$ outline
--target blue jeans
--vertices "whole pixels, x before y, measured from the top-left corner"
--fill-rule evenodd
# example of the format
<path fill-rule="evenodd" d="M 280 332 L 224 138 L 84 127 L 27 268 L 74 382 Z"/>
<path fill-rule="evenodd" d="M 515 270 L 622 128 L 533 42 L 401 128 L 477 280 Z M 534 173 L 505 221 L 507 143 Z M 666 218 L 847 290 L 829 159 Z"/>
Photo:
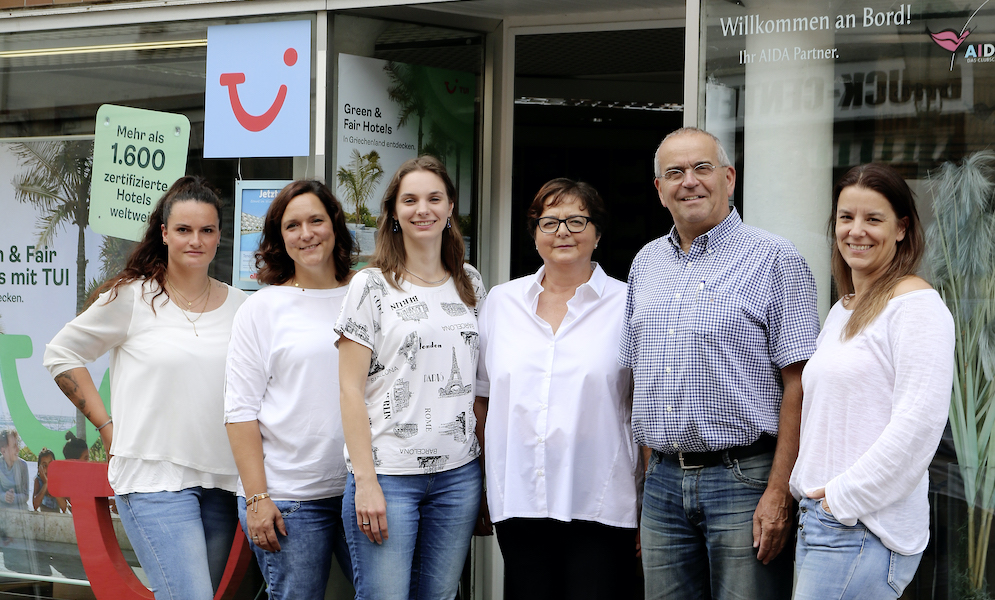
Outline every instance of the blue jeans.
<path fill-rule="evenodd" d="M 347 578 L 352 579 L 351 560 L 342 525 L 342 496 L 310 501 L 274 501 L 281 513 L 288 536 L 276 532 L 281 548 L 280 552 L 270 552 L 262 549 L 249 541 L 267 585 L 268 596 L 271 600 L 300 598 L 307 599 L 324 597 L 329 577 L 332 555 L 336 556 Z M 244 532 L 248 532 L 246 508 L 243 498 L 239 498 L 238 515 Z"/>
<path fill-rule="evenodd" d="M 799 532 L 796 553 L 797 580 L 794 600 L 882 600 L 899 598 L 916 573 L 923 553 L 907 556 L 890 550 L 882 544 L 881 540 L 861 523 L 851 527 L 842 524 L 822 508 L 821 500 L 801 499 L 799 511 Z"/>
<path fill-rule="evenodd" d="M 225 568 L 236 532 L 236 499 L 234 494 L 223 490 L 194 487 L 175 492 L 135 493 L 116 496 L 117 506 L 124 528 L 149 581 L 156 600 L 212 600 Z"/>
<path fill-rule="evenodd" d="M 695 600 L 711 598 L 718 600 L 790 599 L 793 575 L 790 549 L 785 549 L 766 566 L 757 559 L 757 550 L 753 548 L 753 515 L 766 486 L 773 458 L 773 452 L 742 459 L 723 458 L 723 465 L 683 470 L 676 461 L 665 459 L 655 450 L 649 462 L 645 483 L 640 531 L 646 600 Z"/>
<path fill-rule="evenodd" d="M 403 475 L 376 475 L 385 497 L 388 539 L 381 545 L 371 542 L 358 524 L 355 509 L 355 480 L 352 474 L 348 475 L 346 491 L 343 500 L 343 522 L 352 558 L 354 586 L 356 590 L 356 600 L 451 600 L 455 597 L 480 505 L 482 478 L 478 460 L 455 469 L 431 474 Z"/>

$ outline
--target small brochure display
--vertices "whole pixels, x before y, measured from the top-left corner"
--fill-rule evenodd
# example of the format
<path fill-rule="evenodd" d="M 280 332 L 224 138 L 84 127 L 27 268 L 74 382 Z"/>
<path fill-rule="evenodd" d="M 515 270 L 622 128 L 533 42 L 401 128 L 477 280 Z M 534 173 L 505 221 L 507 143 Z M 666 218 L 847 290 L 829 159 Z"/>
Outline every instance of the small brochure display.
<path fill-rule="evenodd" d="M 281 189 L 291 182 L 290 180 L 265 180 L 255 181 L 237 180 L 235 198 L 235 226 L 233 240 L 233 273 L 232 278 L 233 286 L 246 291 L 256 290 L 261 287 L 256 277 L 255 254 L 259 246 L 265 215 L 270 205 Z"/>
<path fill-rule="evenodd" d="M 190 132 L 190 121 L 183 115 L 105 104 L 98 109 L 95 130 L 89 220 L 90 227 L 97 233 L 138 242 L 145 233 L 148 217 L 159 198 L 167 191 L 174 181 L 185 174 Z"/>

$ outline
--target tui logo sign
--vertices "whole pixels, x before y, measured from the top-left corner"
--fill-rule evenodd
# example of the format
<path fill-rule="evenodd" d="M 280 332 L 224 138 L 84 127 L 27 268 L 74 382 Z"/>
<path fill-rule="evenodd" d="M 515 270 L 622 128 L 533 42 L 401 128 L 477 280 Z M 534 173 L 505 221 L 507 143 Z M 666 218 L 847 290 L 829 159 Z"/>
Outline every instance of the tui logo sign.
<path fill-rule="evenodd" d="M 305 156 L 310 154 L 311 42 L 311 21 L 290 21 L 284 22 L 213 26 L 208 28 L 208 49 L 205 103 L 204 158 L 276 157 Z"/>

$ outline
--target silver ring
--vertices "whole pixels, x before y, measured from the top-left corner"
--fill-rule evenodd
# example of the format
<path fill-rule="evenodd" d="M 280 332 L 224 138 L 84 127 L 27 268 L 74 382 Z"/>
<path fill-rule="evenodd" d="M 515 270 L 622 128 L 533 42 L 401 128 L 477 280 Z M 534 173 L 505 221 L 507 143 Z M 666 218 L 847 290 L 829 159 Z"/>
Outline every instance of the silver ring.
<path fill-rule="evenodd" d="M 362 525 L 365 526 L 370 526 L 371 523 L 369 522 L 363 522 Z"/>
<path fill-rule="evenodd" d="M 253 534 L 252 539 L 254 539 L 254 540 L 259 538 L 259 536 L 258 535 L 254 535 Z"/>

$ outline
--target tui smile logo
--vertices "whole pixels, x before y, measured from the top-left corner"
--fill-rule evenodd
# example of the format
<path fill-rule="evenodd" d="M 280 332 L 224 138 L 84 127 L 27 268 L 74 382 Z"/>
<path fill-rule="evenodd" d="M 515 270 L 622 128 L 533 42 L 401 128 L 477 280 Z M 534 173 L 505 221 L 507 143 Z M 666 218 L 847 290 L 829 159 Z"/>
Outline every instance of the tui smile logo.
<path fill-rule="evenodd" d="M 947 51 L 951 52 L 950 69 L 952 71 L 956 54 L 956 52 L 971 33 L 968 26 L 974 17 L 990 0 L 985 0 L 965 23 L 962 29 L 958 32 L 953 29 L 947 29 L 936 33 L 930 32 L 927 28 L 927 32 L 936 44 Z M 973 47 L 969 46 L 965 56 L 970 58 L 972 48 Z"/>
<path fill-rule="evenodd" d="M 285 21 L 280 22 L 209 26 L 208 41 L 204 128 L 204 158 L 221 158 L 308 156 L 310 151 L 312 25 L 310 21 Z"/>
<path fill-rule="evenodd" d="M 246 81 L 245 73 L 239 72 L 237 73 L 225 73 L 220 76 L 220 85 L 227 87 L 232 110 L 239 124 L 249 131 L 256 132 L 262 131 L 271 125 L 279 113 L 286 98 L 288 89 L 286 84 L 281 84 L 274 101 L 264 113 L 258 116 L 250 114 L 243 106 L 237 89 L 238 85 Z M 284 62 L 289 68 L 297 63 L 297 51 L 289 47 L 284 54 Z"/>

